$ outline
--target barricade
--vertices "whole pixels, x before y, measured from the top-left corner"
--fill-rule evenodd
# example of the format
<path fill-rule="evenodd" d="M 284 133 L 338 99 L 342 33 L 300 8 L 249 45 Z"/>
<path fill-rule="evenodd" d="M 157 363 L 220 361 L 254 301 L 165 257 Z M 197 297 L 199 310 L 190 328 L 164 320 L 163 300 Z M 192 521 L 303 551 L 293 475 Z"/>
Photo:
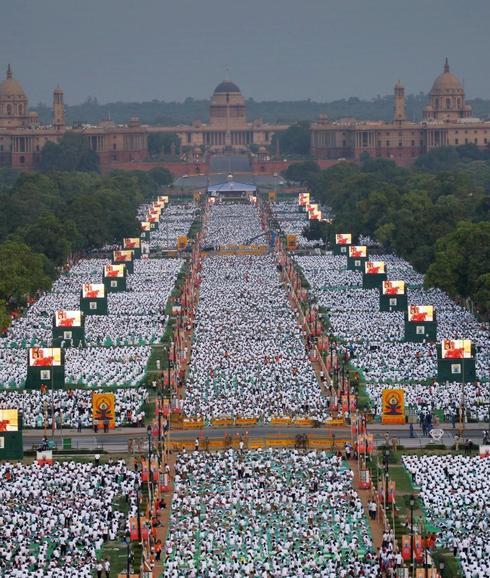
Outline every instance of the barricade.
<path fill-rule="evenodd" d="M 187 418 L 184 418 L 182 422 L 182 427 L 185 429 L 200 429 L 204 428 L 204 420 L 202 419 L 197 419 L 195 420 Z"/>
<path fill-rule="evenodd" d="M 335 419 L 328 419 L 324 421 L 324 424 L 330 426 L 343 426 L 344 424 L 344 419 L 342 418 L 337 418 Z"/>
<path fill-rule="evenodd" d="M 271 418 L 270 423 L 272 425 L 288 425 L 292 423 L 292 421 L 290 417 L 275 417 Z"/>
<path fill-rule="evenodd" d="M 265 440 L 266 444 L 266 447 L 294 447 L 295 443 L 296 442 L 292 439 L 267 439 Z"/>
<path fill-rule="evenodd" d="M 233 426 L 234 422 L 233 418 L 221 418 L 217 419 L 212 419 L 211 421 L 211 425 L 214 426 Z"/>
<path fill-rule="evenodd" d="M 314 421 L 313 419 L 307 418 L 296 418 L 293 420 L 293 424 L 297 426 L 313 426 L 315 422 Z"/>
<path fill-rule="evenodd" d="M 258 424 L 259 418 L 236 418 L 235 423 L 235 425 L 240 426 L 249 426 Z"/>

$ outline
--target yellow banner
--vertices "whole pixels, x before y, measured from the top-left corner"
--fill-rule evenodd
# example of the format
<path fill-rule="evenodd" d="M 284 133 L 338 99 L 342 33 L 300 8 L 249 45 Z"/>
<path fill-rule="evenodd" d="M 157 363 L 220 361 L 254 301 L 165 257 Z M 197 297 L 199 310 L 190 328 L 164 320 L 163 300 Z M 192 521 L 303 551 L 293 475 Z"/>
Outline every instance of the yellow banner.
<path fill-rule="evenodd" d="M 180 251 L 186 248 L 188 243 L 188 239 L 187 236 L 179 236 L 177 239 L 177 250 Z"/>
<path fill-rule="evenodd" d="M 382 424 L 405 424 L 405 392 L 401 389 L 384 389 L 382 393 Z"/>
<path fill-rule="evenodd" d="M 93 393 L 92 398 L 92 405 L 93 419 L 99 426 L 103 426 L 105 421 L 107 420 L 110 429 L 115 429 L 115 397 L 114 393 L 106 392 L 108 393 Z"/>
<path fill-rule="evenodd" d="M 293 251 L 297 249 L 298 245 L 298 240 L 296 235 L 292 234 L 288 234 L 286 237 L 286 241 L 287 249 L 291 251 Z"/>

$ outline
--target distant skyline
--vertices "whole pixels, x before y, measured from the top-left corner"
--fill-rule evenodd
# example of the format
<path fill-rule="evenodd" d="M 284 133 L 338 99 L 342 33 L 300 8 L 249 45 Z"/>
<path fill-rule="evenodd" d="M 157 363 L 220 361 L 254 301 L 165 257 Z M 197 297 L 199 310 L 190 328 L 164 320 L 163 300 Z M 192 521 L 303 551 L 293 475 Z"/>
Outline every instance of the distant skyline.
<path fill-rule="evenodd" d="M 474 0 L 464 3 L 459 0 L 303 0 L 208 0 L 204 2 L 188 0 L 16 0 L 3 6 L 0 22 L 0 72 L 3 79 L 8 62 L 26 92 L 32 107 L 40 101 L 50 105 L 53 88 L 59 84 L 64 90 L 66 104 L 79 104 L 91 96 L 100 102 L 165 100 L 181 101 L 188 97 L 209 98 L 215 86 L 228 75 L 237 84 L 245 97 L 257 100 L 311 100 L 323 102 L 352 97 L 367 99 L 391 93 L 396 80 L 403 82 L 407 94 L 428 93 L 436 76 L 442 72 L 444 57 L 448 57 L 452 72 L 464 82 L 467 98 L 490 98 L 490 76 L 487 58 L 490 51 L 490 0 Z"/>

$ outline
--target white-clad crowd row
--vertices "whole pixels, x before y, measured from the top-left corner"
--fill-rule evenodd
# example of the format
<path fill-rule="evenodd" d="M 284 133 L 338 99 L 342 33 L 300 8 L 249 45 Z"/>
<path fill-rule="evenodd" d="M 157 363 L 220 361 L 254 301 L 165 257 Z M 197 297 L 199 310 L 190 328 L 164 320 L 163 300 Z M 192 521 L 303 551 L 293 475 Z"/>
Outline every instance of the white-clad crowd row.
<path fill-rule="evenodd" d="M 114 509 L 115 500 L 129 495 L 129 514 L 134 515 L 136 511 L 136 492 L 137 474 L 129 471 L 123 461 L 97 466 L 91 463 L 56 462 L 51 466 L 28 465 L 4 463 L 0 465 L 0 575 L 5 578 L 19 578 L 29 576 L 36 578 L 92 578 L 98 558 L 105 543 L 121 538 L 128 524 L 124 514 Z"/>
<path fill-rule="evenodd" d="M 453 413 L 455 396 L 459 398 L 460 384 L 436 384 L 431 386 L 432 393 L 428 393 L 429 385 L 437 375 L 437 354 L 436 343 L 404 343 L 404 314 L 400 312 L 386 313 L 379 311 L 379 290 L 362 290 L 362 273 L 346 271 L 347 261 L 346 256 L 296 256 L 296 261 L 303 271 L 311 287 L 311 291 L 319 305 L 327 309 L 333 334 L 350 345 L 353 365 L 362 371 L 368 383 L 368 389 L 373 403 L 379 406 L 379 394 L 384 384 L 404 384 L 409 403 L 419 409 L 426 406 L 428 397 L 433 400 L 433 409 L 442 410 L 447 416 Z M 421 305 L 433 305 L 436 311 L 438 343 L 443 339 L 470 339 L 476 347 L 476 364 L 477 378 L 484 383 L 490 379 L 490 335 L 487 324 L 482 324 L 469 312 L 455 303 L 442 290 L 421 288 L 423 279 L 407 262 L 391 255 L 379 255 L 378 259 L 387 262 L 388 279 L 404 280 L 413 286 L 407 289 L 408 304 Z M 471 393 L 467 398 L 468 416 L 483 419 L 486 411 L 484 404 L 490 401 L 489 392 L 486 386 L 467 384 L 467 391 Z M 472 390 L 479 391 L 478 399 L 471 396 Z"/>
<path fill-rule="evenodd" d="M 490 459 L 458 455 L 422 456 L 406 455 L 402 457 L 404 465 L 412 475 L 416 484 L 420 487 L 420 493 L 429 521 L 439 529 L 437 541 L 439 547 L 451 549 L 458 558 L 461 564 L 465 578 L 485 578 L 490 576 Z"/>
<path fill-rule="evenodd" d="M 0 409 L 18 409 L 22 411 L 24 427 L 33 428 L 51 427 L 54 419 L 56 426 L 66 425 L 75 428 L 92 426 L 92 392 L 78 389 L 70 390 L 48 390 L 45 394 L 38 391 L 27 391 L 23 392 L 11 391 L 0 391 Z M 140 423 L 145 417 L 143 406 L 148 398 L 148 390 L 144 388 L 120 388 L 115 391 L 115 420 L 117 426 L 126 425 L 130 426 Z M 94 390 L 98 393 L 103 390 Z"/>
<path fill-rule="evenodd" d="M 285 201 L 280 201 L 271 204 L 272 213 L 275 219 L 277 220 L 282 231 L 286 235 L 296 235 L 298 240 L 299 247 L 313 247 L 322 244 L 322 241 L 316 240 L 308 240 L 303 234 L 305 229 L 309 224 L 308 215 L 303 209 L 301 212 L 299 204 Z"/>
<path fill-rule="evenodd" d="M 353 576 L 378 577 L 379 569 L 362 503 L 352 485 L 353 472 L 342 463 L 342 459 L 324 452 L 268 449 L 270 450 L 184 453 L 177 458 L 174 495 L 165 555 L 164 576 L 168 578 L 198 577 L 215 578 L 224 576 L 268 578 L 274 576 L 288 578 L 335 578 Z"/>

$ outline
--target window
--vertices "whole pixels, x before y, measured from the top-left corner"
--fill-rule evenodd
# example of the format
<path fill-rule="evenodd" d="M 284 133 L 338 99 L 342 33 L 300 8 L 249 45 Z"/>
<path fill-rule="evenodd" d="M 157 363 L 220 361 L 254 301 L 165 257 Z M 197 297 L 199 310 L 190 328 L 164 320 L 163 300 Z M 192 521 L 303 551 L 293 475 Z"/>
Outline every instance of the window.
<path fill-rule="evenodd" d="M 23 164 L 25 163 L 25 158 L 24 156 L 20 156 L 20 163 Z"/>
<path fill-rule="evenodd" d="M 446 98 L 446 108 L 448 111 L 451 107 L 451 100 L 450 98 Z"/>
<path fill-rule="evenodd" d="M 414 147 L 415 145 L 415 140 L 412 140 L 411 142 L 411 146 Z"/>
<path fill-rule="evenodd" d="M 457 137 L 455 140 L 455 144 L 458 145 L 459 144 L 459 140 Z"/>
<path fill-rule="evenodd" d="M 386 147 L 389 148 L 390 146 L 390 142 L 388 139 L 386 142 Z"/>

